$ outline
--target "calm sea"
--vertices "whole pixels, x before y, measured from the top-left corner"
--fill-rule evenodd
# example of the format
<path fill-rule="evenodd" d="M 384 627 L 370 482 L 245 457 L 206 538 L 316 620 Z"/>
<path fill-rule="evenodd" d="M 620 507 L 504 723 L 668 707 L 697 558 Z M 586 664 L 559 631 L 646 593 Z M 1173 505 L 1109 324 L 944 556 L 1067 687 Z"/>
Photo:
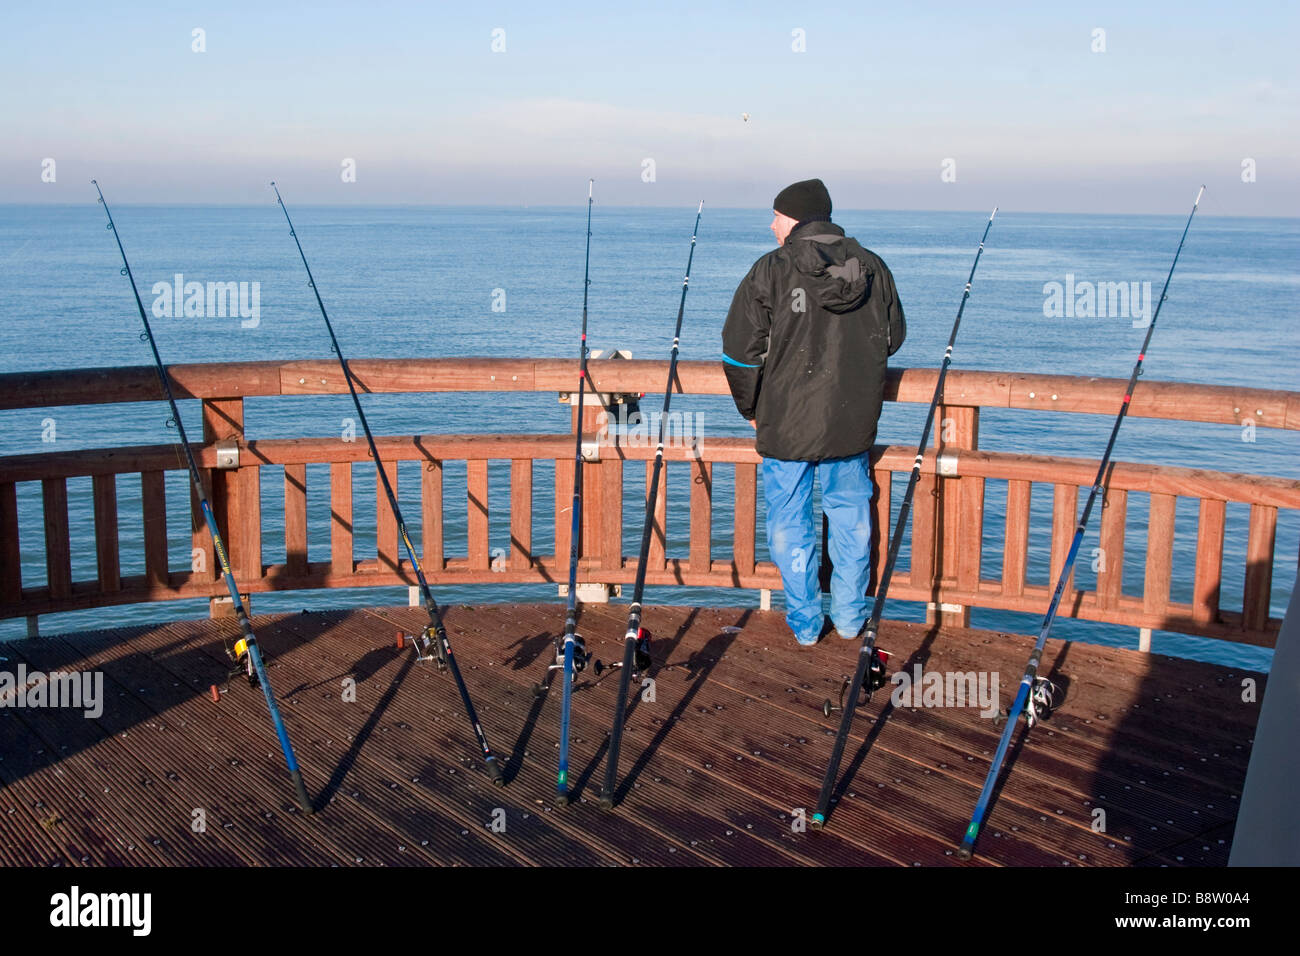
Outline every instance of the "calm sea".
<path fill-rule="evenodd" d="M 573 356 L 581 309 L 585 204 L 570 208 L 304 207 L 293 209 L 299 233 L 346 353 L 351 357 Z M 958 368 L 1127 378 L 1144 332 L 1128 317 L 1046 317 L 1044 285 L 1054 281 L 1147 283 L 1157 297 L 1186 216 L 1108 216 L 1003 213 L 991 231 L 954 356 Z M 257 325 L 228 318 L 159 318 L 153 323 L 165 362 L 174 363 L 329 357 L 328 339 L 279 208 L 270 202 L 254 207 L 120 206 L 114 212 L 147 306 L 156 282 L 258 282 L 260 299 Z M 1300 390 L 1295 304 L 1300 288 L 1300 220 L 1203 217 L 1194 222 L 1147 360 L 1147 379 Z M 83 206 L 0 206 L 0 371 L 148 364 L 150 358 L 112 237 L 93 198 Z M 593 347 L 630 349 L 637 358 L 667 358 L 695 210 L 598 207 L 592 224 L 590 342 Z M 910 326 L 896 366 L 937 366 L 986 216 L 976 213 L 842 211 L 836 220 L 891 265 Z M 1300 472 L 1300 434 L 1130 418 L 1118 439 L 1117 459 L 1294 477 Z M 683 359 L 719 359 L 721 325 L 737 281 L 771 243 L 767 210 L 706 209 L 700 228 L 682 339 Z M 484 404 L 478 396 L 367 396 L 366 409 L 376 433 L 564 431 L 568 415 L 552 395 L 512 396 Z M 0 455 L 153 443 L 170 439 L 162 403 L 0 412 Z M 1098 458 L 1113 418 L 987 410 L 980 423 L 982 447 L 1002 451 Z M 250 438 L 338 435 L 352 412 L 347 396 L 248 400 L 245 425 Z M 86 629 L 206 614 L 205 601 L 93 610 L 42 618 L 44 631 Z M 261 611 L 405 602 L 405 589 L 254 595 Z M 1157 633 L 1154 650 L 1267 670 L 1272 651 Z M 95 577 L 89 480 L 69 486 L 74 580 Z M 45 580 L 39 484 L 19 486 L 25 585 Z M 1279 516 L 1272 614 L 1281 616 L 1290 597 L 1300 542 L 1300 515 Z M 1229 506 L 1222 603 L 1240 607 L 1248 508 Z M 142 573 L 139 482 L 119 483 L 124 574 Z M 437 588 L 442 602 L 556 601 L 552 585 Z M 1174 599 L 1190 600 L 1196 502 L 1183 500 L 1176 514 Z M 725 398 L 674 399 L 674 409 L 702 414 L 706 437 L 752 434 Z M 283 502 L 280 469 L 263 469 L 264 561 L 283 561 L 283 540 L 274 532 Z M 1146 500 L 1131 496 L 1124 588 L 1141 593 Z M 1048 584 L 1049 492 L 1034 494 L 1029 576 Z M 988 482 L 984 577 L 998 577 L 1005 484 Z M 447 468 L 447 552 L 464 554 L 464 468 Z M 1054 635 L 1118 646 L 1136 646 L 1135 629 L 1062 619 Z M 310 559 L 327 559 L 326 482 L 309 469 Z M 357 554 L 373 554 L 374 478 L 356 466 Z M 648 603 L 756 604 L 754 593 L 651 588 Z M 906 445 L 917 441 L 923 407 L 887 406 L 879 441 Z M 535 544 L 550 550 L 551 472 L 536 470 Z M 492 467 L 492 544 L 505 545 L 505 463 Z M 1033 633 L 1039 616 L 975 610 L 974 625 Z M 185 475 L 169 475 L 170 528 L 188 528 Z M 1077 584 L 1090 588 L 1099 521 L 1093 521 L 1081 552 Z M 625 553 L 635 553 L 640 534 L 640 506 L 628 492 Z M 718 528 L 729 527 L 730 484 L 724 477 L 716 490 Z M 404 509 L 417 514 L 415 471 L 402 471 Z M 685 501 L 688 477 L 670 469 L 669 501 Z M 670 539 L 670 553 L 685 551 L 685 513 L 679 512 Z M 919 604 L 890 602 L 888 617 L 922 619 Z M 188 535 L 172 546 L 172 567 L 189 566 Z M 191 436 L 200 434 L 196 402 L 182 409 Z M 24 621 L 0 621 L 0 639 L 24 633 Z"/>

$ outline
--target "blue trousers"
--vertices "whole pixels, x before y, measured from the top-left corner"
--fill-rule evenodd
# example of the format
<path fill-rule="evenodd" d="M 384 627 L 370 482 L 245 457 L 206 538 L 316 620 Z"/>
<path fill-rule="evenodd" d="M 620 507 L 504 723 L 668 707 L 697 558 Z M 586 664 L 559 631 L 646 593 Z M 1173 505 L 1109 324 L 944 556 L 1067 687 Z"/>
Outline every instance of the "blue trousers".
<path fill-rule="evenodd" d="M 821 484 L 823 509 L 829 520 L 828 546 L 834 570 L 831 582 L 831 617 L 837 631 L 844 637 L 855 637 L 868 616 L 866 592 L 870 574 L 872 521 L 871 500 L 873 492 L 868 452 L 854 457 L 810 462 L 763 458 L 767 537 L 771 556 L 781 572 L 787 608 L 786 620 L 800 644 L 815 644 L 824 626 L 817 551 L 821 528 L 813 523 L 813 483 L 815 475 Z"/>

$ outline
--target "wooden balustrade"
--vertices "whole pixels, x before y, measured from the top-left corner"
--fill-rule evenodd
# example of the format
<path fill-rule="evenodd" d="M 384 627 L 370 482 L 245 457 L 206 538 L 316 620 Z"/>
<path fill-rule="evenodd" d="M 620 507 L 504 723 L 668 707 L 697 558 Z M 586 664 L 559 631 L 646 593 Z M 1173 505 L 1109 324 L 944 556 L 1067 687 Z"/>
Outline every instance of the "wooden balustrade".
<path fill-rule="evenodd" d="M 909 563 L 899 567 L 889 593 L 899 600 L 927 602 L 934 620 L 965 624 L 973 606 L 1037 613 L 1044 611 L 1097 466 L 1095 461 L 1002 453 L 977 448 L 980 408 L 995 407 L 1112 415 L 1124 381 L 953 370 L 914 500 Z M 203 444 L 194 448 L 241 592 L 412 584 L 415 580 L 382 489 L 376 485 L 376 546 L 373 555 L 355 554 L 353 464 L 369 459 L 366 444 L 329 438 L 245 440 L 243 399 L 252 396 L 323 394 L 346 391 L 335 363 L 316 361 L 177 366 L 171 370 L 177 396 L 203 402 Z M 1281 622 L 1269 616 L 1279 509 L 1300 510 L 1300 480 L 1116 461 L 1110 470 L 1097 523 L 1101 553 L 1094 590 L 1068 586 L 1061 614 L 1092 620 L 1270 645 Z M 174 445 L 0 456 L 0 618 L 115 604 L 224 595 L 208 533 L 197 520 L 187 528 L 167 526 L 165 475 L 183 469 Z M 396 492 L 400 462 L 420 463 L 419 510 L 406 515 L 430 584 L 566 581 L 574 446 L 572 435 L 437 435 L 377 437 L 379 452 Z M 710 438 L 701 445 L 667 448 L 668 471 L 690 473 L 690 496 L 669 506 L 666 480 L 660 484 L 646 577 L 648 584 L 779 589 L 776 566 L 758 559 L 758 457 L 749 438 Z M 578 581 L 591 584 L 626 584 L 635 580 L 637 539 L 625 548 L 624 496 L 645 500 L 654 447 L 604 443 L 585 472 L 585 513 Z M 363 391 L 377 392 L 500 391 L 568 392 L 575 374 L 572 361 L 519 359 L 359 360 L 350 363 Z M 1130 415 L 1300 430 L 1300 393 L 1142 381 L 1134 396 Z M 124 368 L 0 375 L 0 409 L 159 400 L 153 368 Z M 874 458 L 877 570 L 889 546 L 891 497 L 910 472 L 914 448 L 881 445 Z M 45 582 L 23 583 L 17 485 L 39 481 L 45 544 Z M 1221 607 L 1227 503 L 1249 505 L 1242 607 Z M 120 475 L 140 476 L 143 574 L 123 576 L 117 487 Z M 662 385 L 666 362 L 592 361 L 591 377 L 601 391 L 654 393 Z M 264 564 L 261 495 L 265 467 L 283 468 L 285 562 Z M 308 464 L 329 464 L 329 559 L 308 559 Z M 1034 485 L 1051 490 L 1049 580 L 1030 580 L 1031 496 Z M 554 551 L 543 555 L 534 550 L 535 465 L 540 461 L 554 465 Z M 1000 576 L 985 577 L 982 567 L 988 482 L 1006 484 Z M 95 539 L 73 542 L 69 530 L 68 479 L 90 477 Z M 1198 509 L 1194 567 L 1175 568 L 1174 521 L 1178 498 L 1195 499 Z M 926 370 L 891 370 L 886 394 L 890 401 L 929 402 L 936 374 Z M 716 363 L 686 362 L 679 366 L 683 392 L 726 395 L 725 379 Z M 729 553 L 717 545 L 715 480 L 731 478 Z M 446 463 L 465 462 L 466 498 L 462 505 L 443 499 Z M 1145 540 L 1134 541 L 1128 521 L 1132 495 L 1148 499 Z M 184 534 L 196 558 L 188 569 L 170 567 L 167 541 Z M 1127 594 L 1122 585 L 1126 556 L 1144 560 L 1141 594 Z M 95 554 L 97 573 L 91 580 L 72 580 L 73 548 Z M 226 438 L 239 442 L 240 467 L 218 470 L 215 443 Z M 493 542 L 488 519 L 506 496 L 510 539 Z M 447 542 L 445 508 L 464 507 L 465 540 Z M 669 522 L 687 521 L 684 553 L 667 553 Z M 509 485 L 493 497 L 488 463 L 509 463 Z M 1173 601 L 1173 585 L 1190 580 L 1191 601 Z M 644 476 L 627 482 L 629 462 L 644 461 Z M 588 408 L 583 431 L 596 430 Z"/>

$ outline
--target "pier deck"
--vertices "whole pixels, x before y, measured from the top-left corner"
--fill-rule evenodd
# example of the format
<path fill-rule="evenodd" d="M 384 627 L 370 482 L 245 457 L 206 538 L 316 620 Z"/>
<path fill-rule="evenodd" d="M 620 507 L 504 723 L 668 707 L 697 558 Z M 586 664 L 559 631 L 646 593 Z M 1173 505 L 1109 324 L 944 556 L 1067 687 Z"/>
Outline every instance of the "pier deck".
<path fill-rule="evenodd" d="M 853 666 L 857 645 L 831 636 L 814 649 L 797 648 L 776 611 L 652 607 L 645 622 L 654 635 L 654 700 L 633 699 L 623 747 L 621 805 L 611 813 L 595 807 L 618 674 L 580 674 L 574 695 L 571 777 L 577 793 L 569 808 L 553 807 L 560 687 L 541 700 L 532 693 L 565 616 L 560 605 L 451 605 L 445 612 L 452 643 L 490 742 L 508 766 L 506 789 L 488 782 L 451 678 L 395 648 L 395 632 L 418 633 L 426 618 L 421 608 L 373 608 L 256 617 L 254 621 L 288 727 L 318 809 L 310 818 L 296 809 L 262 695 L 228 674 L 220 636 L 238 634 L 234 620 L 199 620 L 36 638 L 0 645 L 5 670 L 103 672 L 104 714 L 96 721 L 68 709 L 0 708 L 0 865 L 936 865 L 951 864 L 997 740 L 998 729 L 974 707 L 892 709 L 887 687 L 861 708 L 842 768 L 852 772 L 824 833 L 798 832 L 792 810 L 812 812 L 839 715 L 826 720 L 821 708 Z M 1042 668 L 1068 691 L 1062 708 L 1012 748 L 1012 764 L 970 865 L 1225 865 L 1260 705 L 1243 700 L 1243 678 L 1255 678 L 1262 699 L 1264 675 L 1150 654 L 1052 640 Z M 891 653 L 890 670 L 997 671 L 1005 707 L 1033 644 L 1031 637 L 886 621 L 879 644 Z M 604 661 L 621 660 L 625 607 L 589 605 L 579 620 L 589 650 Z M 355 680 L 355 702 L 344 698 L 348 678 Z"/>

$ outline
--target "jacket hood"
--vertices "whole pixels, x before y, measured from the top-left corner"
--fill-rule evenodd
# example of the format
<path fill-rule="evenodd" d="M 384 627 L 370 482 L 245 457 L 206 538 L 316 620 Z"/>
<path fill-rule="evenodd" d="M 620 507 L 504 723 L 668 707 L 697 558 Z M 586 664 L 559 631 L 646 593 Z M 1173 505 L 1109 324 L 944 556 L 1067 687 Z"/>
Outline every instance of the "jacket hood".
<path fill-rule="evenodd" d="M 845 236 L 843 229 L 829 222 L 810 222 L 799 225 L 788 237 L 786 243 L 794 267 L 809 284 L 811 293 L 822 307 L 833 313 L 841 314 L 859 308 L 870 295 L 873 273 L 857 242 Z"/>

